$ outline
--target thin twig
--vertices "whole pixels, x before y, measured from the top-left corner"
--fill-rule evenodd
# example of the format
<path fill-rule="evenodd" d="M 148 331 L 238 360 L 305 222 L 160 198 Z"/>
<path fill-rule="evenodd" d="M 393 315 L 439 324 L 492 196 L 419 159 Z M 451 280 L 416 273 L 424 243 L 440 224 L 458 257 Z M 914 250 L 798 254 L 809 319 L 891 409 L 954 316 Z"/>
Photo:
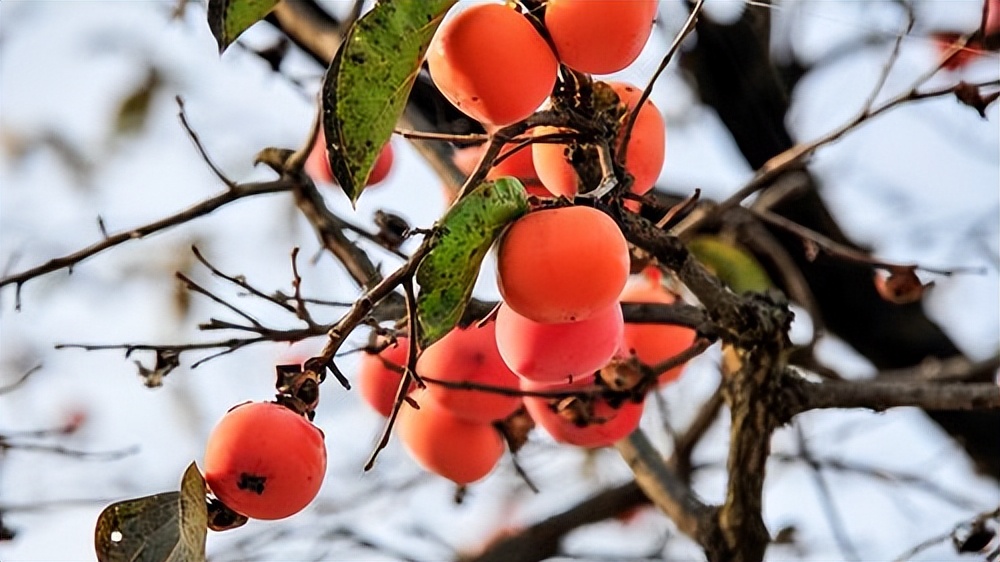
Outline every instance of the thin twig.
<path fill-rule="evenodd" d="M 178 213 L 136 228 L 105 237 L 98 242 L 70 254 L 50 260 L 40 265 L 21 272 L 0 278 L 0 287 L 13 284 L 19 287 L 29 280 L 42 275 L 63 269 L 70 268 L 91 257 L 110 248 L 135 239 L 140 239 L 165 229 L 185 223 L 199 217 L 207 215 L 228 204 L 238 200 L 259 195 L 288 191 L 295 187 L 293 183 L 284 179 L 274 181 L 242 184 L 192 206 Z"/>
<path fill-rule="evenodd" d="M 815 484 L 819 492 L 824 512 L 842 556 L 847 560 L 856 561 L 862 560 L 846 530 L 843 519 L 834 501 L 833 495 L 825 478 L 822 473 L 822 467 L 814 458 L 809 448 L 800 424 L 795 424 L 795 430 L 801 458 L 808 465 Z"/>
<path fill-rule="evenodd" d="M 9 441 L 0 434 L 0 452 L 17 451 L 43 453 L 60 455 L 84 460 L 105 461 L 118 460 L 135 454 L 140 450 L 138 445 L 119 450 L 94 452 L 90 451 L 84 451 L 68 448 L 60 445 L 33 443 L 21 443 Z"/>
<path fill-rule="evenodd" d="M 489 141 L 491 135 L 478 133 L 474 134 L 458 134 L 444 133 L 397 128 L 393 132 L 404 138 L 437 141 L 461 143 L 473 143 Z"/>
<path fill-rule="evenodd" d="M 697 539 L 700 535 L 702 522 L 712 509 L 700 500 L 688 486 L 682 481 L 667 467 L 662 458 L 645 436 L 641 429 L 637 429 L 628 437 L 615 444 L 622 457 L 631 468 L 640 487 L 650 500 L 674 522 L 680 530 L 689 536 Z"/>
<path fill-rule="evenodd" d="M 301 294 L 301 290 L 302 278 L 299 272 L 297 264 L 297 257 L 299 253 L 299 247 L 294 247 L 290 257 L 291 261 L 293 294 L 292 298 L 296 304 L 295 309 L 295 313 L 297 317 L 305 322 L 308 326 L 313 327 L 318 326 L 312 317 Z"/>
<path fill-rule="evenodd" d="M 648 367 L 649 371 L 657 377 L 674 368 L 684 364 L 701 354 L 713 344 L 713 341 L 707 338 L 699 337 L 688 347 L 674 355 Z"/>
<path fill-rule="evenodd" d="M 904 32 L 896 35 L 893 47 L 889 58 L 883 67 L 881 73 L 864 106 L 864 112 L 870 111 L 886 83 L 889 76 L 899 57 L 903 40 L 907 37 L 912 30 L 915 23 L 915 15 L 912 6 L 905 2 L 898 3 L 907 11 L 907 24 Z"/>
<path fill-rule="evenodd" d="M 714 424 L 718 418 L 724 404 L 721 383 L 706 402 L 701 406 L 694 419 L 684 433 L 680 434 L 674 443 L 674 450 L 668 463 L 677 473 L 679 477 L 686 481 L 690 478 L 692 467 L 691 459 L 695 448 L 707 432 Z"/>
<path fill-rule="evenodd" d="M 203 287 L 198 284 L 181 272 L 176 272 L 175 277 L 184 283 L 186 289 L 194 293 L 201 294 L 213 301 L 232 311 L 252 324 L 256 328 L 261 329 L 265 328 L 257 319 Z"/>
<path fill-rule="evenodd" d="M 184 102 L 182 97 L 178 95 L 175 98 L 179 111 L 178 115 L 183 127 L 195 145 L 202 158 L 216 176 L 231 190 L 237 189 L 238 184 L 227 177 L 213 161 L 202 144 L 198 135 L 191 126 L 188 121 Z"/>
<path fill-rule="evenodd" d="M 897 557 L 893 559 L 893 562 L 905 562 L 921 552 L 942 542 L 954 537 L 956 533 L 964 527 L 980 525 L 989 520 L 996 520 L 1000 519 L 1000 507 L 990 512 L 984 512 L 967 521 L 955 525 L 952 530 L 924 541 L 909 549 Z"/>
<path fill-rule="evenodd" d="M 12 392 L 24 384 L 30 376 L 42 369 L 42 364 L 38 364 L 28 370 L 15 381 L 14 382 L 0 388 L 0 396 Z"/>
<path fill-rule="evenodd" d="M 401 409 L 406 401 L 412 382 L 422 388 L 426 385 L 417 374 L 416 370 L 417 354 L 417 343 L 419 339 L 415 297 L 412 277 L 402 279 L 407 310 L 408 341 L 407 356 L 407 361 L 398 385 L 392 409 L 387 419 L 379 440 L 364 466 L 365 471 L 372 470 L 380 452 L 388 445 L 393 427 Z"/>
<path fill-rule="evenodd" d="M 251 294 L 276 305 L 291 313 L 295 313 L 296 309 L 290 305 L 257 289 L 251 285 L 241 276 L 233 276 L 226 274 L 212 264 L 194 244 L 191 249 L 197 260 L 209 269 L 212 274 L 233 284 L 247 291 Z"/>
<path fill-rule="evenodd" d="M 701 190 L 696 188 L 692 194 L 679 203 L 671 207 L 656 224 L 656 227 L 662 229 L 667 228 L 676 222 L 675 218 L 686 216 L 697 204 L 700 198 Z"/>
<path fill-rule="evenodd" d="M 637 102 L 629 113 L 622 135 L 621 149 L 619 153 L 619 163 L 623 165 L 626 161 L 629 141 L 640 110 L 650 95 L 657 80 L 672 59 L 681 44 L 694 30 L 705 0 L 697 0 L 690 13 L 684 25 L 675 37 L 673 42 L 654 73 L 648 82 Z"/>
<path fill-rule="evenodd" d="M 839 243 L 824 235 L 799 224 L 787 218 L 768 210 L 750 207 L 749 212 L 765 222 L 794 234 L 807 242 L 812 244 L 831 256 L 848 262 L 861 264 L 891 271 L 901 269 L 915 269 L 946 276 L 951 276 L 958 273 L 986 274 L 986 267 L 969 267 L 939 268 L 923 266 L 916 264 L 902 264 L 880 260 L 869 255 L 855 248 Z"/>
<path fill-rule="evenodd" d="M 714 207 L 709 212 L 684 223 L 684 230 L 694 230 L 708 219 L 716 217 L 738 205 L 746 198 L 769 185 L 780 175 L 799 165 L 820 148 L 837 141 L 862 124 L 894 108 L 910 102 L 940 97 L 954 94 L 959 85 L 923 91 L 914 88 L 882 103 L 877 107 L 861 111 L 852 119 L 824 135 L 812 141 L 795 145 L 771 158 L 759 169 L 748 183 Z M 989 87 L 1000 85 L 1000 80 L 995 79 L 969 84 L 975 88 Z M 926 76 L 918 80 L 918 86 L 926 80 Z"/>

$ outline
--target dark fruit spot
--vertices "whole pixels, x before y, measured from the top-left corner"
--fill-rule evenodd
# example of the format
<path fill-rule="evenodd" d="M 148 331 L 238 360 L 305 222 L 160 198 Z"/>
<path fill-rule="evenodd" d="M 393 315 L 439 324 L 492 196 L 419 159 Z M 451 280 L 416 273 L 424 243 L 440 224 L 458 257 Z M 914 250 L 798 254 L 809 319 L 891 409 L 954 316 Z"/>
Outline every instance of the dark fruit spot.
<path fill-rule="evenodd" d="M 237 484 L 237 487 L 242 490 L 249 490 L 259 495 L 263 494 L 265 487 L 266 477 L 249 474 L 244 472 L 240 474 L 240 478 Z"/>

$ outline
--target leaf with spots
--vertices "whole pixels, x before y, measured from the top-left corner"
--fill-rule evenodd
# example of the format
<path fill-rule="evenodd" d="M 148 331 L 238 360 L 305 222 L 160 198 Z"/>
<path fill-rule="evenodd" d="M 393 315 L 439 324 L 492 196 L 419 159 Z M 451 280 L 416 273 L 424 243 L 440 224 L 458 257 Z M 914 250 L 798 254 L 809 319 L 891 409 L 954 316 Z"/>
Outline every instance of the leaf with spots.
<path fill-rule="evenodd" d="M 266 17 L 274 7 L 278 4 L 279 0 L 208 0 L 207 16 L 210 29 L 218 44 L 220 54 L 240 36 L 249 27 Z"/>
<path fill-rule="evenodd" d="M 324 130 L 331 167 L 334 177 L 353 203 L 362 192 L 382 146 L 388 141 L 404 108 L 431 39 L 446 12 L 457 0 L 395 0 L 379 2 L 353 25 L 342 42 L 327 72 L 322 94 Z"/>
<path fill-rule="evenodd" d="M 104 509 L 98 518 L 95 533 L 95 548 L 99 562 L 141 561 L 148 562 L 197 562 L 205 560 L 205 546 L 208 521 L 205 492 L 205 481 L 193 462 L 185 472 L 179 492 L 168 492 L 115 503 Z"/>
<path fill-rule="evenodd" d="M 763 267 L 752 254 L 741 247 L 715 236 L 704 235 L 694 238 L 687 245 L 690 252 L 722 281 L 737 293 L 756 292 L 763 292 L 774 285 Z"/>
<path fill-rule="evenodd" d="M 421 346 L 425 347 L 447 334 L 459 321 L 471 296 L 482 261 L 492 244 L 506 226 L 527 212 L 529 208 L 524 188 L 515 178 L 501 178 L 494 182 L 484 182 L 452 206 L 448 212 L 437 224 L 433 242 L 434 246 L 418 267 L 415 278 L 421 289 L 417 298 L 417 313 Z"/>

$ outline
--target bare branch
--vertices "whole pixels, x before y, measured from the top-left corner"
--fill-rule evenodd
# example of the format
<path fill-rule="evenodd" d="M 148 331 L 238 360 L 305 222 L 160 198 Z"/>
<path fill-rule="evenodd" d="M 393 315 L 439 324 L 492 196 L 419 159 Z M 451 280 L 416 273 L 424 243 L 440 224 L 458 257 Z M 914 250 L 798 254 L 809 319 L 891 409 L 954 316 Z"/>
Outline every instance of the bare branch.
<path fill-rule="evenodd" d="M 195 245 L 191 249 L 197 260 L 209 269 L 212 274 L 233 284 L 247 291 L 252 295 L 262 299 L 266 301 L 271 302 L 289 312 L 295 313 L 296 309 L 285 301 L 280 300 L 265 293 L 257 289 L 251 285 L 241 276 L 233 276 L 226 274 L 209 262 Z"/>
<path fill-rule="evenodd" d="M 227 177 L 213 161 L 202 144 L 198 135 L 190 125 L 187 118 L 184 102 L 182 97 L 178 95 L 175 98 L 179 111 L 178 115 L 183 127 L 195 145 L 202 158 L 216 176 L 231 190 L 237 189 L 238 184 Z"/>
<path fill-rule="evenodd" d="M 941 275 L 949 276 L 960 273 L 986 274 L 986 267 L 967 267 L 939 268 L 923 266 L 916 264 L 901 264 L 881 260 L 857 249 L 837 242 L 826 236 L 766 209 L 750 208 L 751 213 L 765 222 L 794 234 L 807 243 L 815 246 L 831 256 L 851 263 L 855 263 L 892 271 L 903 269 L 917 269 Z"/>
<path fill-rule="evenodd" d="M 302 174 L 294 191 L 296 204 L 316 231 L 325 248 L 344 264 L 348 272 L 358 285 L 366 289 L 375 285 L 381 280 L 381 275 L 367 254 L 344 235 L 345 223 L 327 207 L 315 185 Z"/>
<path fill-rule="evenodd" d="M 19 287 L 29 280 L 61 269 L 70 268 L 91 257 L 106 250 L 132 240 L 140 239 L 165 229 L 185 223 L 199 217 L 207 215 L 228 204 L 241 199 L 265 194 L 276 193 L 291 190 L 294 186 L 293 182 L 283 179 L 273 181 L 239 185 L 220 194 L 196 204 L 180 212 L 140 227 L 114 234 L 80 250 L 21 272 L 0 278 L 0 287 L 13 284 Z"/>
<path fill-rule="evenodd" d="M 800 452 L 800 458 L 810 467 L 810 471 L 820 496 L 823 508 L 841 554 L 846 560 L 857 561 L 861 559 L 845 528 L 842 516 L 837 508 L 830 488 L 822 472 L 822 467 L 813 456 L 803 433 L 801 425 L 795 424 L 796 436 Z"/>
<path fill-rule="evenodd" d="M 648 440 L 641 429 L 637 429 L 628 437 L 616 443 L 615 447 L 632 470 L 639 486 L 650 500 L 674 522 L 682 532 L 700 542 L 700 537 L 704 530 L 705 520 L 711 516 L 712 509 L 698 498 L 690 488 L 668 468 L 663 459 Z"/>
<path fill-rule="evenodd" d="M 790 408 L 789 414 L 793 415 L 809 410 L 823 408 L 863 408 L 880 411 L 896 407 L 918 407 L 928 410 L 1000 410 L 1000 386 L 996 383 L 942 383 L 930 381 L 897 381 L 867 380 L 855 381 L 825 380 L 813 382 L 797 371 L 789 370 L 785 375 L 786 387 L 795 397 L 796 404 Z"/>
<path fill-rule="evenodd" d="M 674 444 L 674 451 L 668 463 L 677 473 L 679 477 L 687 481 L 690 477 L 692 470 L 691 458 L 695 448 L 702 438 L 717 420 L 724 404 L 721 384 L 706 402 L 702 405 L 688 429 L 677 437 Z"/>
<path fill-rule="evenodd" d="M 674 39 L 670 47 L 650 79 L 633 109 L 629 112 L 628 119 L 624 127 L 619 160 L 623 165 L 626 161 L 628 145 L 639 111 L 650 95 L 657 80 L 672 59 L 682 43 L 694 30 L 705 0 L 697 0 L 691 10 L 688 18 L 683 26 Z"/>
<path fill-rule="evenodd" d="M 0 396 L 12 392 L 24 384 L 30 376 L 42 369 L 42 364 L 38 364 L 28 370 L 15 381 L 14 382 L 0 388 Z"/>
<path fill-rule="evenodd" d="M 139 446 L 132 446 L 124 449 L 109 451 L 84 451 L 68 448 L 61 445 L 52 444 L 11 442 L 0 434 L 0 453 L 5 453 L 11 451 L 19 451 L 54 454 L 83 460 L 106 461 L 118 460 L 136 454 L 139 450 Z"/>
<path fill-rule="evenodd" d="M 992 520 L 996 521 L 1000 520 L 1000 508 L 989 512 L 984 512 L 967 521 L 958 524 L 952 530 L 924 541 L 908 550 L 894 559 L 894 562 L 904 562 L 912 558 L 921 552 L 927 549 L 950 539 L 955 540 L 959 532 L 966 528 L 972 529 L 976 528 L 980 528 L 988 521 Z"/>
<path fill-rule="evenodd" d="M 823 136 L 810 142 L 798 144 L 769 159 L 755 174 L 749 182 L 710 211 L 684 223 L 685 230 L 696 230 L 698 226 L 710 217 L 716 217 L 741 203 L 746 198 L 769 185 L 780 175 L 799 166 L 818 149 L 838 140 L 862 124 L 892 109 L 910 102 L 955 94 L 962 85 L 958 84 L 947 87 L 923 91 L 917 90 L 923 81 L 918 80 L 917 84 L 908 91 L 882 103 L 876 107 L 866 109 L 847 122 Z M 970 85 L 976 88 L 1000 86 L 1000 80 L 989 80 Z"/>

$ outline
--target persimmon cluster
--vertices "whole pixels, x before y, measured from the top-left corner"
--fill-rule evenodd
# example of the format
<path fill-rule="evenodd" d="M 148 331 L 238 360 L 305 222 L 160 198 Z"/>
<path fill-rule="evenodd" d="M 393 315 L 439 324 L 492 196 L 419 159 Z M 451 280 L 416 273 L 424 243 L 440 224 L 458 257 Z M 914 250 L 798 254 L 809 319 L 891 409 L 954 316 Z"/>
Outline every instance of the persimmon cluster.
<path fill-rule="evenodd" d="M 689 328 L 652 324 L 625 324 L 620 302 L 671 303 L 675 298 L 662 287 L 656 271 L 630 280 L 630 258 L 628 245 L 617 224 L 607 215 L 590 207 L 574 206 L 533 211 L 513 224 L 500 241 L 497 260 L 498 285 L 504 300 L 497 313 L 497 343 L 505 363 L 521 377 L 522 390 L 580 391 L 568 399 L 564 397 L 525 396 L 525 406 L 531 417 L 557 441 L 585 447 L 608 446 L 636 429 L 642 414 L 645 387 L 630 393 L 645 377 L 638 365 L 654 365 L 678 354 L 692 344 L 695 333 Z M 669 382 L 679 376 L 680 367 L 659 375 L 659 383 Z M 621 373 L 632 370 L 630 377 Z"/>
<path fill-rule="evenodd" d="M 523 410 L 558 442 L 590 448 L 610 445 L 634 431 L 643 413 L 644 391 L 652 385 L 639 385 L 646 373 L 633 376 L 624 384 L 619 377 L 622 364 L 657 364 L 678 354 L 694 342 L 693 329 L 663 324 L 625 324 L 620 302 L 671 303 L 676 298 L 662 286 L 657 272 L 629 277 L 628 247 L 618 227 L 607 215 L 587 207 L 565 207 L 531 213 L 513 224 L 500 243 L 498 254 L 499 283 L 504 299 L 493 321 L 454 330 L 419 354 L 415 368 L 428 387 L 418 391 L 402 379 L 408 355 L 408 340 L 403 337 L 362 358 L 358 381 L 363 399 L 382 416 L 390 416 L 402 384 L 408 384 L 397 422 L 397 434 L 413 458 L 426 469 L 461 484 L 475 482 L 493 471 L 505 449 L 496 425 Z M 678 378 L 681 365 L 658 375 L 659 385 Z"/>
<path fill-rule="evenodd" d="M 630 279 L 631 251 L 617 223 L 608 214 L 588 206 L 566 206 L 564 202 L 543 205 L 511 224 L 497 246 L 497 282 L 503 299 L 493 319 L 479 326 L 456 329 L 420 353 L 415 370 L 428 384 L 401 404 L 397 427 L 400 439 L 419 464 L 462 485 L 488 475 L 505 449 L 495 426 L 521 409 L 558 442 L 585 447 L 605 447 L 633 432 L 642 416 L 645 390 L 678 377 L 679 367 L 651 379 L 644 367 L 672 357 L 692 344 L 694 332 L 688 328 L 650 324 L 625 325 L 620 302 L 670 303 L 674 300 L 655 274 Z M 489 130 L 522 121 L 552 97 L 559 73 L 608 74 L 625 68 L 637 58 L 650 34 L 658 3 L 654 0 L 548 0 L 537 13 L 521 13 L 514 4 L 473 4 L 450 15 L 433 38 L 427 57 L 431 78 L 449 101 Z M 537 126 L 530 134 L 566 137 L 564 144 L 535 142 L 530 150 L 507 150 L 488 172 L 487 179 L 517 176 L 533 196 L 571 198 L 590 188 L 577 172 L 581 159 L 597 155 L 569 130 Z M 593 88 L 617 103 L 617 141 L 610 150 L 628 153 L 625 165 L 632 193 L 640 195 L 651 190 L 664 161 L 665 127 L 658 110 L 649 100 L 639 107 L 641 89 L 621 82 L 594 83 Z M 390 415 L 400 391 L 407 354 L 405 341 L 364 358 L 360 373 L 361 396 L 381 414 Z M 483 146 L 458 150 L 454 163 L 470 173 L 482 156 Z M 623 147 L 625 118 L 636 110 L 628 148 Z"/>
<path fill-rule="evenodd" d="M 471 483 L 486 476 L 501 459 L 505 445 L 494 424 L 521 409 L 522 400 L 518 393 L 519 379 L 501 359 L 495 334 L 496 323 L 489 322 L 480 327 L 456 328 L 421 352 L 416 370 L 428 384 L 426 389 L 407 388 L 411 399 L 402 404 L 397 421 L 397 434 L 413 458 L 426 469 L 461 484 Z M 407 338 L 397 338 L 395 345 L 386 346 L 379 354 L 366 354 L 361 363 L 358 380 L 363 399 L 384 417 L 390 415 L 400 387 L 407 358 Z"/>
<path fill-rule="evenodd" d="M 539 19 L 534 13 L 523 15 L 511 4 L 472 4 L 441 25 L 430 46 L 427 61 L 432 79 L 447 99 L 468 115 L 490 130 L 523 120 L 540 108 L 553 93 L 560 72 L 572 71 L 589 74 L 609 74 L 626 68 L 638 57 L 650 35 L 657 8 L 657 0 L 547 0 Z M 582 158 L 597 158 L 574 140 L 565 143 L 539 142 L 532 145 L 530 152 L 505 148 L 504 158 L 489 171 L 488 180 L 507 175 L 519 178 L 533 195 L 572 197 L 588 188 L 573 167 Z M 651 190 L 663 166 L 666 140 L 663 118 L 652 102 L 646 99 L 637 114 L 626 149 L 623 126 L 613 150 L 626 152 L 625 170 L 632 176 L 631 192 L 639 196 Z M 642 90 L 624 82 L 606 83 L 630 112 L 636 109 Z M 484 146 L 461 148 L 455 156 L 456 166 L 469 173 L 481 157 Z M 530 133 L 535 137 L 548 137 L 572 131 L 551 127 L 535 127 Z"/>

